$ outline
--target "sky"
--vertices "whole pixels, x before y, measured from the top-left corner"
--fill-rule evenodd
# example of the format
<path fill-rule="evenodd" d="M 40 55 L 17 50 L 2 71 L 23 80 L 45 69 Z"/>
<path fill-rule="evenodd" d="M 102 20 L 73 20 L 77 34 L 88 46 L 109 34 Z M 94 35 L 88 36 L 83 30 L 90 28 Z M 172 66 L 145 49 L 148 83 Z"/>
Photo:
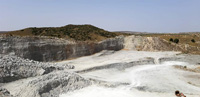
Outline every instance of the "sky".
<path fill-rule="evenodd" d="M 151 32 L 168 32 L 172 33 L 181 32 L 193 32 L 200 31 L 200 0 L 0 0 L 0 31 L 6 31 L 17 30 L 29 27 L 55 27 L 64 26 L 70 24 L 90 24 L 109 31 L 128 31 Z"/>

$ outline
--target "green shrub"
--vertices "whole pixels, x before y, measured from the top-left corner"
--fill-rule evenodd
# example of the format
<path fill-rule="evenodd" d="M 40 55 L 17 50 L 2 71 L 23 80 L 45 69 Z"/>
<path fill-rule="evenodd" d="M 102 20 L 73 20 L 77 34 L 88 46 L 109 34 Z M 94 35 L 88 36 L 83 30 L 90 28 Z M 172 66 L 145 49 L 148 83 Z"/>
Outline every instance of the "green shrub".
<path fill-rule="evenodd" d="M 170 38 L 169 41 L 173 42 L 173 38 Z"/>
<path fill-rule="evenodd" d="M 176 40 L 175 38 L 173 42 L 178 44 L 179 43 L 179 39 L 176 38 Z"/>
<path fill-rule="evenodd" d="M 191 42 L 195 43 L 195 40 L 193 39 L 192 38 Z"/>

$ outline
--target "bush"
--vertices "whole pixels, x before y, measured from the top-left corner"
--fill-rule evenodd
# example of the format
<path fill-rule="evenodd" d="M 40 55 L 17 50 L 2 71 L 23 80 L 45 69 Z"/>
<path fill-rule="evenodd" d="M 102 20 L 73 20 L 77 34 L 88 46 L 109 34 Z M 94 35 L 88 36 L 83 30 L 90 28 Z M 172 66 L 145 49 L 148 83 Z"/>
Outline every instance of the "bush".
<path fill-rule="evenodd" d="M 176 38 L 176 40 L 175 38 L 173 42 L 175 43 L 179 43 L 179 39 Z"/>
<path fill-rule="evenodd" d="M 169 41 L 173 42 L 173 38 L 170 38 Z"/>
<path fill-rule="evenodd" d="M 193 39 L 192 38 L 191 42 L 195 43 L 195 40 Z"/>

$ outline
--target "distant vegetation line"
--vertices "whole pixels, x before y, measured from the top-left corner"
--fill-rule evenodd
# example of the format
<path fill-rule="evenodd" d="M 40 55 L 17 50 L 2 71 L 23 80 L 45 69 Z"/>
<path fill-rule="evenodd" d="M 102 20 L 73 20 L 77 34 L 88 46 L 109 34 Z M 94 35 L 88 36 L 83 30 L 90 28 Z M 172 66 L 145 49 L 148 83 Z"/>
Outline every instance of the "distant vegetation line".
<path fill-rule="evenodd" d="M 0 33 L 5 33 L 10 31 L 0 31 Z"/>

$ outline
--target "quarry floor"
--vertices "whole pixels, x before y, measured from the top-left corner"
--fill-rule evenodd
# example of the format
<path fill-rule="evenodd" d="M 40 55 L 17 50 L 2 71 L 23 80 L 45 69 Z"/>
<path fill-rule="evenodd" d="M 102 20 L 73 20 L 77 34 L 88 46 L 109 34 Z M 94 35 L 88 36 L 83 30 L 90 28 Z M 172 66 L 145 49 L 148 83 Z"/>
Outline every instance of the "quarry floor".
<path fill-rule="evenodd" d="M 86 79 L 91 79 L 108 83 L 116 84 L 116 86 L 111 86 L 103 85 L 96 83 L 80 89 L 75 90 L 60 94 L 59 97 L 175 97 L 174 92 L 178 90 L 183 93 L 188 97 L 200 97 L 200 73 L 193 70 L 200 67 L 200 65 L 195 63 L 200 63 L 199 56 L 180 54 L 180 52 L 158 52 L 136 51 L 121 50 L 119 51 L 103 51 L 90 56 L 81 57 L 76 59 L 71 60 L 67 60 L 59 62 L 55 62 L 59 65 L 67 64 L 69 65 L 73 65 L 76 67 L 73 69 L 68 69 L 63 71 L 70 72 L 75 73 Z M 4 84 L 2 87 L 8 89 L 12 95 L 16 95 L 20 93 L 20 89 L 25 87 L 30 81 L 34 79 L 38 79 L 40 77 L 32 77 L 24 79 Z M 84 72 L 77 72 L 80 71 L 85 70 L 89 68 L 93 68 L 110 64 L 119 64 L 130 63 L 130 62 L 147 60 L 149 59 L 153 59 L 153 63 L 149 64 L 137 65 L 137 64 L 128 68 L 116 68 L 114 67 L 110 68 L 106 68 L 96 69 Z M 161 58 L 180 58 L 180 60 L 173 60 L 161 62 L 158 60 Z M 57 74 L 62 71 L 56 71 Z M 31 94 L 32 90 L 26 93 L 28 94 L 30 92 Z M 181 68 L 177 68 L 178 65 Z M 53 74 L 54 72 L 50 73 Z"/>
<path fill-rule="evenodd" d="M 126 50 L 114 51 L 108 51 L 106 50 L 99 53 L 93 54 L 95 55 L 87 56 L 71 60 L 63 61 L 57 63 L 62 64 L 60 65 L 65 64 L 74 65 L 75 67 L 74 71 L 84 70 L 85 69 L 98 66 L 101 66 L 114 63 L 121 63 L 126 62 L 139 61 L 151 58 L 154 58 L 157 62 L 159 58 L 166 57 L 174 57 L 181 52 L 173 52 L 169 51 L 163 52 L 156 52 L 138 51 L 130 51 Z M 181 55 L 180 57 L 182 57 Z"/>
<path fill-rule="evenodd" d="M 186 70 L 175 68 L 175 66 L 185 66 L 188 68 L 192 69 L 200 67 L 200 66 L 195 64 L 190 64 L 193 62 L 173 61 L 167 61 L 160 64 L 158 58 L 169 57 L 186 57 L 178 52 L 157 52 L 135 51 L 130 51 L 123 50 L 119 51 L 103 51 L 99 53 L 89 56 L 83 57 L 77 59 L 59 62 L 59 64 L 68 64 L 76 66 L 73 71 L 78 71 L 93 67 L 107 65 L 107 64 L 118 63 L 137 61 L 152 58 L 155 60 L 155 64 L 137 65 L 130 68 L 120 69 L 115 68 L 107 69 L 96 70 L 87 72 L 80 73 L 81 76 L 85 78 L 90 78 L 107 82 L 112 83 L 126 83 L 125 85 L 121 85 L 117 87 L 107 87 L 98 85 L 94 85 L 78 90 L 60 95 L 60 97 L 118 97 L 171 97 L 175 96 L 174 91 L 178 90 L 185 94 L 188 97 L 200 97 L 200 73 L 188 71 Z"/>

